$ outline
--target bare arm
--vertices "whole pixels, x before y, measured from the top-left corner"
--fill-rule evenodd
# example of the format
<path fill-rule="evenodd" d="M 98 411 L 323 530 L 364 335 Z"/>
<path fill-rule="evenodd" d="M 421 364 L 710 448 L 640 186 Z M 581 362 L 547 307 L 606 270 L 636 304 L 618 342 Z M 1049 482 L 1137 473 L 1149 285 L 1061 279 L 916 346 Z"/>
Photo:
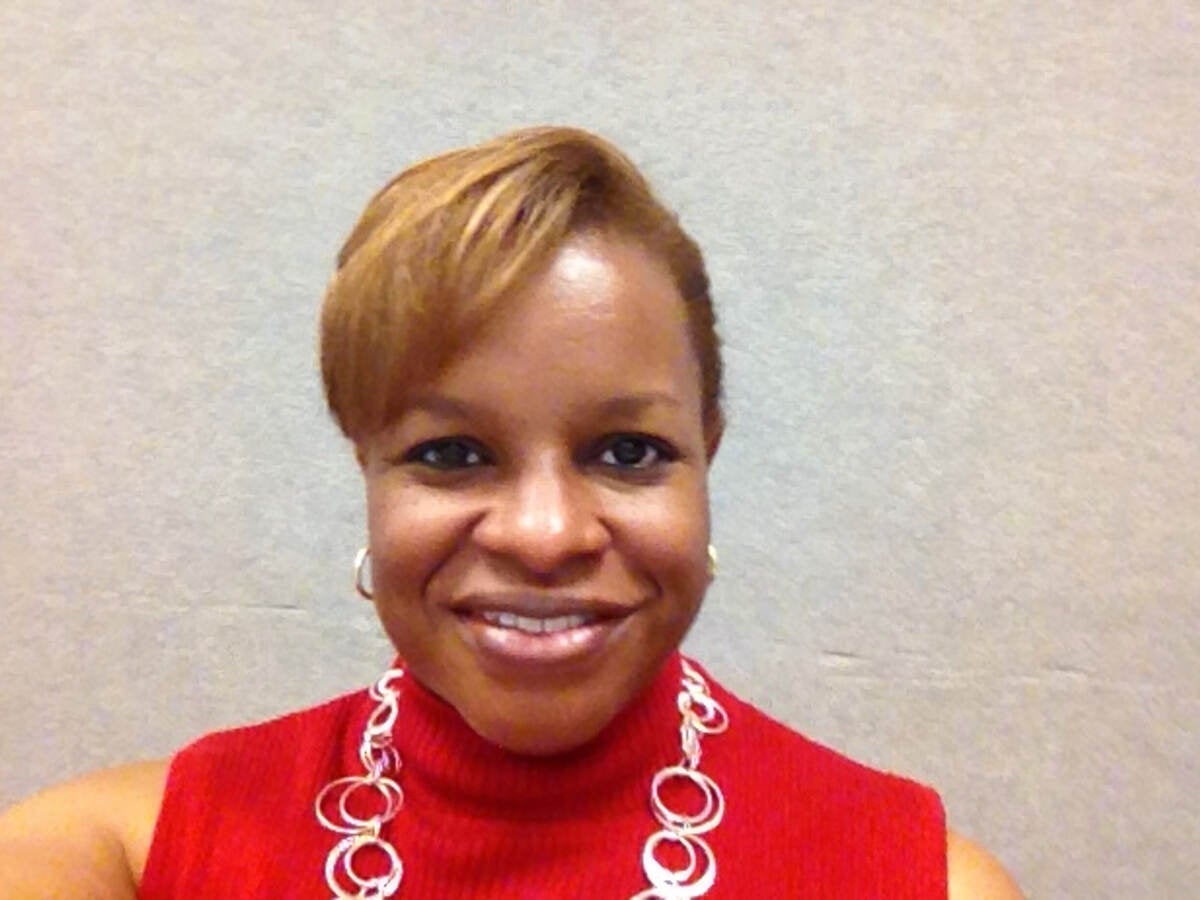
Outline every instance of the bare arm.
<path fill-rule="evenodd" d="M 949 832 L 947 841 L 948 859 L 949 900 L 1023 900 L 1023 896 L 1016 884 L 995 858 L 988 851 L 953 832 Z"/>
<path fill-rule="evenodd" d="M 135 900 L 161 803 L 168 765 L 164 760 L 103 771 L 44 791 L 0 815 L 0 900 L 42 900 L 65 897 L 87 900 Z M 949 900 L 1024 900 L 1018 888 L 996 859 L 981 847 L 952 832 L 948 834 Z"/>
<path fill-rule="evenodd" d="M 0 900 L 40 900 L 69 897 L 90 900 L 134 900 L 147 855 L 165 784 L 167 762 L 161 761 L 131 765 L 95 773 L 45 791 L 0 814 Z"/>

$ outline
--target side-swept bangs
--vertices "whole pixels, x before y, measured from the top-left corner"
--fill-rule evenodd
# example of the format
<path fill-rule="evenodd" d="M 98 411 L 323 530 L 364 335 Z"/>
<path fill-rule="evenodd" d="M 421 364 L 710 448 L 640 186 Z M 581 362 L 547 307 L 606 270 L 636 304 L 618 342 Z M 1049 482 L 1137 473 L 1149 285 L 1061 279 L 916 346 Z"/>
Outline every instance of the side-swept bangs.
<path fill-rule="evenodd" d="M 338 268 L 326 292 L 321 315 L 320 356 L 328 406 L 342 431 L 357 443 L 386 426 L 401 412 L 408 389 L 436 373 L 487 320 L 492 309 L 544 266 L 567 238 L 586 229 L 608 229 L 637 241 L 666 262 L 683 297 L 702 372 L 706 418 L 719 415 L 720 363 L 707 278 L 700 252 L 669 211 L 658 202 L 638 169 L 614 146 L 583 130 L 545 127 L 520 130 L 477 146 L 453 151 L 422 161 L 399 174 L 372 198 L 338 255 Z"/>

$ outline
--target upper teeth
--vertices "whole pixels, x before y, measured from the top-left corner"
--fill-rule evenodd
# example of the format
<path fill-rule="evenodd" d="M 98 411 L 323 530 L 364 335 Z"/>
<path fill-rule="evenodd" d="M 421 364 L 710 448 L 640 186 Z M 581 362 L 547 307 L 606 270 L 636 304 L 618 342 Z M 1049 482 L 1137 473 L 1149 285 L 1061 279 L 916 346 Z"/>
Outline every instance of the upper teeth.
<path fill-rule="evenodd" d="M 529 617 L 502 611 L 483 611 L 482 618 L 490 624 L 505 628 L 510 628 L 532 633 L 550 633 L 580 627 L 591 622 L 591 617 L 581 614 L 576 614 L 545 618 Z"/>

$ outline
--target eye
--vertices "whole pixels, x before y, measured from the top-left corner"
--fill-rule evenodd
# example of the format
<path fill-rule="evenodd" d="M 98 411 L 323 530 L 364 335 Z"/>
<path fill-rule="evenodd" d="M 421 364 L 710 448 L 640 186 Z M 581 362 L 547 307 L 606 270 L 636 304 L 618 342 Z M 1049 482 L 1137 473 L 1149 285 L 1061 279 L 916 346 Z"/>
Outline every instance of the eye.
<path fill-rule="evenodd" d="M 609 439 L 600 451 L 600 463 L 619 469 L 645 470 L 673 460 L 678 457 L 668 445 L 659 440 L 636 434 L 622 434 Z"/>
<path fill-rule="evenodd" d="M 483 465 L 488 461 L 483 450 L 470 440 L 457 437 L 448 437 L 423 442 L 405 453 L 402 462 L 420 465 L 433 469 L 446 471 L 469 468 Z"/>

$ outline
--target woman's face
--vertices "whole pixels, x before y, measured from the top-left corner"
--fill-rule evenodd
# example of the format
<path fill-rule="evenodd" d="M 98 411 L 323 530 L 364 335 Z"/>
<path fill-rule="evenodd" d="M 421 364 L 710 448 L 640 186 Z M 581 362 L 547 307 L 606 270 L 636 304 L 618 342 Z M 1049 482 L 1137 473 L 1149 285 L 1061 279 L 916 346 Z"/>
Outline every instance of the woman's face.
<path fill-rule="evenodd" d="M 687 632 L 705 592 L 709 528 L 706 476 L 710 453 L 702 421 L 699 367 L 688 338 L 684 305 L 666 268 L 634 243 L 602 234 L 585 234 L 569 240 L 524 290 L 505 300 L 485 329 L 434 378 L 416 387 L 395 423 L 358 448 L 365 476 L 375 604 L 385 629 L 413 676 L 454 706 L 475 731 L 495 743 L 523 754 L 563 752 L 591 740 L 647 683 Z"/>

